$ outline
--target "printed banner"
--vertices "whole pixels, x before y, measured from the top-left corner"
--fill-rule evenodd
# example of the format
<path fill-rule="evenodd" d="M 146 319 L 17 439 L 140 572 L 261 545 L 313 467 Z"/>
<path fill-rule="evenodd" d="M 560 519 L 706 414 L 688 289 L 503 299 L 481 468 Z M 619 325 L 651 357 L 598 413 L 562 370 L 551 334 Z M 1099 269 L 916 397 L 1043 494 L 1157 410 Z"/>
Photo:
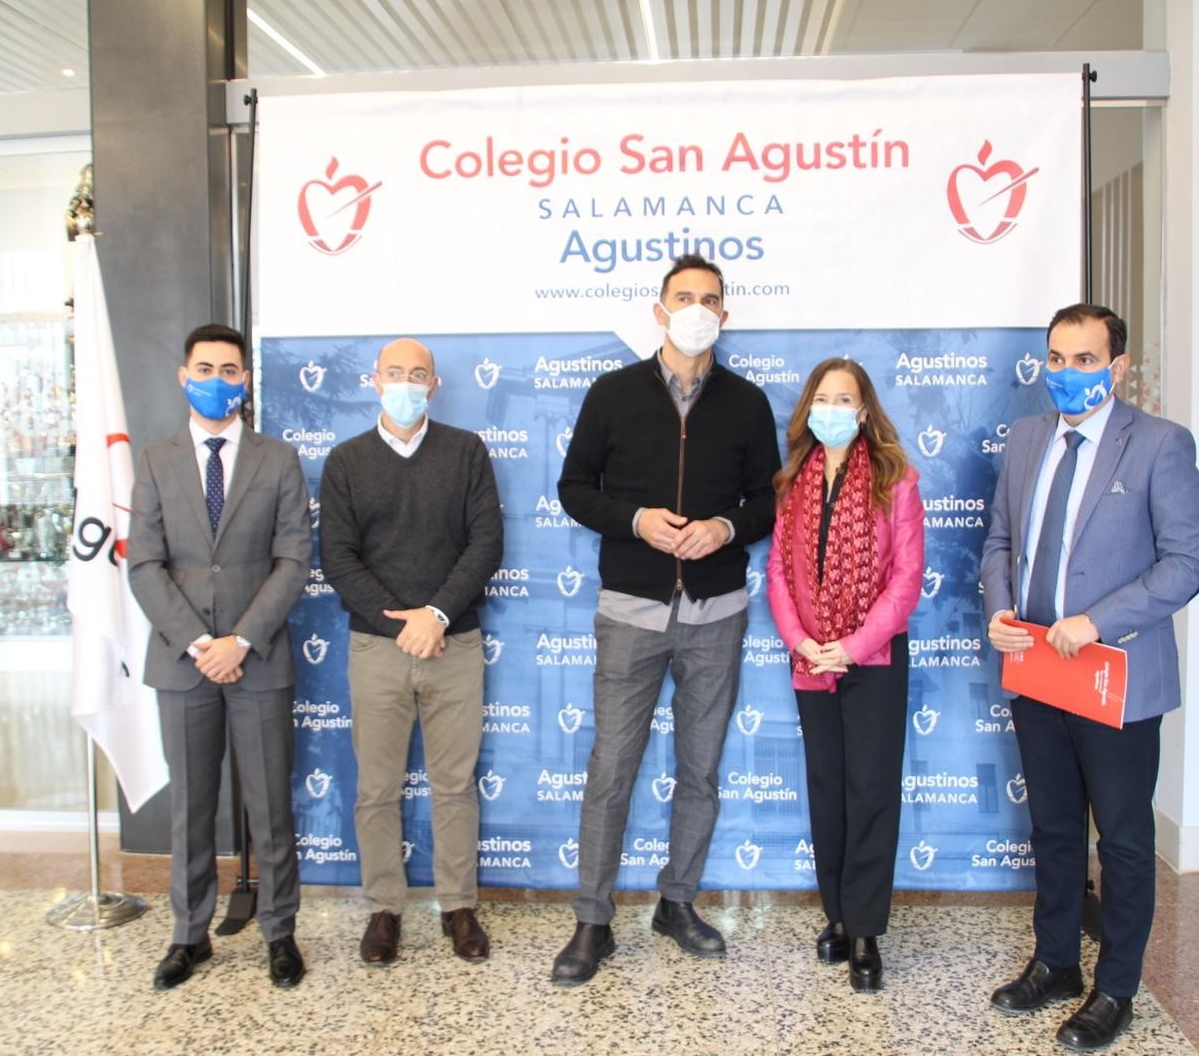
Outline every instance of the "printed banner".
<path fill-rule="evenodd" d="M 594 729 L 591 712 L 598 539 L 561 510 L 555 486 L 581 400 L 596 376 L 652 354 L 662 339 L 651 310 L 672 257 L 697 250 L 723 267 L 729 316 L 717 358 L 767 392 L 782 433 L 809 370 L 826 356 L 853 356 L 869 370 L 920 474 L 928 545 L 923 598 L 910 626 L 911 682 L 897 886 L 992 889 L 1032 885 L 1024 784 L 997 660 L 986 643 L 977 565 L 1008 423 L 1048 405 L 1041 380 L 1045 325 L 1055 308 L 1079 299 L 1080 99 L 1075 75 L 504 89 L 265 99 L 261 107 L 260 340 L 264 430 L 298 447 L 313 496 L 313 530 L 319 534 L 322 461 L 335 444 L 375 426 L 379 408 L 369 376 L 378 347 L 395 336 L 417 336 L 433 350 L 442 381 L 431 416 L 478 432 L 493 458 L 505 511 L 505 554 L 482 613 L 486 657 L 485 734 L 479 766 L 481 883 L 499 886 L 574 887 L 580 807 Z M 741 690 L 721 766 L 722 811 L 704 879 L 706 887 L 814 887 L 802 744 L 786 656 L 764 598 L 766 543 L 751 549 L 749 626 L 744 643 Z M 358 883 L 345 612 L 316 566 L 291 620 L 297 663 L 295 800 L 303 882 Z M 633 799 L 619 885 L 651 888 L 666 857 L 673 785 L 671 686 L 667 680 Z M 431 883 L 431 794 L 418 738 L 406 767 L 403 850 L 412 884 Z"/>

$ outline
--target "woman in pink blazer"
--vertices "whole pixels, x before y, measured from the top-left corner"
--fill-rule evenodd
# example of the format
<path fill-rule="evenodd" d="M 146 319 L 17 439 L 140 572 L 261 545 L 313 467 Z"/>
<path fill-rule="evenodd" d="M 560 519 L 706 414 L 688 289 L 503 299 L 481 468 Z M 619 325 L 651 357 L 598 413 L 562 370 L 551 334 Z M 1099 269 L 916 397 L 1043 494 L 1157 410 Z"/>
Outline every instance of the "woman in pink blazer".
<path fill-rule="evenodd" d="M 923 570 L 923 512 L 915 470 L 908 462 L 865 370 L 847 357 L 820 362 L 807 381 L 788 426 L 788 457 L 774 481 L 779 504 L 768 566 L 768 595 L 775 623 L 791 655 L 793 680 L 802 725 L 817 880 L 828 925 L 817 938 L 817 956 L 828 964 L 849 961 L 850 984 L 857 991 L 875 991 L 881 986 L 882 966 L 877 943 L 888 922 L 901 807 L 900 792 L 908 691 L 907 620 L 919 601 Z"/>

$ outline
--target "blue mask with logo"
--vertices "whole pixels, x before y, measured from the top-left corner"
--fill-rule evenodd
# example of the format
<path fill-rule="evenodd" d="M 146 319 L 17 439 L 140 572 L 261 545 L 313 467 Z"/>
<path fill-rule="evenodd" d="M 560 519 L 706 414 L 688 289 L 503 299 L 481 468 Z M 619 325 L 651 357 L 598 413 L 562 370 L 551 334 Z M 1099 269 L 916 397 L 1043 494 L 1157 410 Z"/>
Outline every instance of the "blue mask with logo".
<path fill-rule="evenodd" d="M 244 384 L 232 385 L 217 376 L 201 381 L 188 378 L 184 386 L 184 393 L 190 405 L 202 417 L 213 420 L 223 420 L 238 412 L 245 402 L 246 390 Z"/>
<path fill-rule="evenodd" d="M 808 427 L 819 442 L 828 448 L 841 448 L 851 442 L 856 436 L 859 430 L 859 424 L 857 420 L 857 408 L 842 407 L 829 405 L 813 405 L 810 409 L 808 419 Z"/>
<path fill-rule="evenodd" d="M 380 400 L 384 411 L 393 422 L 402 429 L 410 428 L 425 414 L 428 404 L 429 386 L 404 381 L 384 384 Z"/>
<path fill-rule="evenodd" d="M 1058 411 L 1066 415 L 1082 415 L 1100 406 L 1112 391 L 1112 379 L 1110 368 L 1105 367 L 1102 371 L 1088 372 L 1072 368 L 1045 371 L 1044 376 L 1049 394 Z"/>

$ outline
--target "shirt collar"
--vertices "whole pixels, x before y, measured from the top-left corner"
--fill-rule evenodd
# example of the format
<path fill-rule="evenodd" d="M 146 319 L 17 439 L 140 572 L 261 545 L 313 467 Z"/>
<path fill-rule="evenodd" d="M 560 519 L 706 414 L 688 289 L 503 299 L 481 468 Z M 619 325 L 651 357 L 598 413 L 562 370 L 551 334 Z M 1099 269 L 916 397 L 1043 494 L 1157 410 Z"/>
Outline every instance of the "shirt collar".
<path fill-rule="evenodd" d="M 714 356 L 710 359 L 708 368 L 694 379 L 688 392 L 684 392 L 682 383 L 677 374 L 672 371 L 666 363 L 659 349 L 657 357 L 660 373 L 668 388 L 671 392 L 676 394 L 684 401 L 688 401 L 697 396 L 712 370 L 712 366 L 715 362 Z"/>
<path fill-rule="evenodd" d="M 239 444 L 244 427 L 244 420 L 238 415 L 219 433 L 210 433 L 197 423 L 194 418 L 189 418 L 189 431 L 195 447 L 199 447 L 205 444 L 207 440 L 216 437 L 224 438 L 227 444 L 235 447 Z"/>
<path fill-rule="evenodd" d="M 1116 402 L 1114 398 L 1109 400 L 1103 407 L 1076 426 L 1072 426 L 1059 414 L 1053 440 L 1055 444 L 1065 433 L 1072 430 L 1078 432 L 1088 441 L 1097 444 L 1101 439 Z"/>
<path fill-rule="evenodd" d="M 377 421 L 377 429 L 380 436 L 389 447 L 403 458 L 411 457 L 419 447 L 428 431 L 430 420 L 426 412 L 423 423 L 417 432 L 409 441 L 404 441 L 390 433 L 384 426 L 382 412 Z"/>

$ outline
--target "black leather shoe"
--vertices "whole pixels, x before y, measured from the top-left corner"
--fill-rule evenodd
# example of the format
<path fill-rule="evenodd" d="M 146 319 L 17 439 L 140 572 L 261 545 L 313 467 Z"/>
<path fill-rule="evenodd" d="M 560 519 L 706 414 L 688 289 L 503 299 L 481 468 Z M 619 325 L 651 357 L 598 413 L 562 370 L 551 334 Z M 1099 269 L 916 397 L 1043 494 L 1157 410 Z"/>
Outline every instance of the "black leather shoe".
<path fill-rule="evenodd" d="M 1033 957 L 1016 980 L 995 990 L 991 997 L 991 1004 L 1003 1013 L 1014 1014 L 1030 1012 L 1042 1007 L 1050 1001 L 1080 996 L 1084 990 L 1079 965 L 1053 970 L 1039 960 Z"/>
<path fill-rule="evenodd" d="M 453 950 L 456 955 L 472 963 L 481 962 L 489 957 L 489 942 L 488 937 L 477 920 L 474 910 L 469 907 L 463 907 L 449 912 L 442 912 L 441 917 L 443 934 L 451 938 Z"/>
<path fill-rule="evenodd" d="M 851 939 L 851 948 L 849 958 L 849 976 L 851 987 L 858 992 L 873 992 L 881 989 L 882 971 L 882 962 L 876 939 L 872 937 L 860 937 Z"/>
<path fill-rule="evenodd" d="M 289 935 L 269 943 L 269 969 L 272 983 L 278 987 L 289 988 L 296 986 L 302 979 L 306 971 L 304 961 L 292 935 Z"/>
<path fill-rule="evenodd" d="M 1084 1051 L 1105 1047 L 1127 1026 L 1133 1017 L 1132 997 L 1115 998 L 1096 989 L 1092 989 L 1084 1005 L 1062 1024 L 1057 1033 L 1057 1040 L 1067 1048 Z"/>
<path fill-rule="evenodd" d="M 209 938 L 205 936 L 198 944 L 171 944 L 166 956 L 157 967 L 154 978 L 154 987 L 158 990 L 168 990 L 184 982 L 190 978 L 196 965 L 212 957 L 212 946 Z"/>
<path fill-rule="evenodd" d="M 692 903 L 672 901 L 661 897 L 652 919 L 652 931 L 672 938 L 686 952 L 703 957 L 718 957 L 726 954 L 726 944 L 719 931 L 701 919 L 694 909 Z"/>
<path fill-rule="evenodd" d="M 817 938 L 816 947 L 818 960 L 831 964 L 840 963 L 848 960 L 850 943 L 841 922 L 834 922 L 827 925 Z"/>
<path fill-rule="evenodd" d="M 401 916 L 387 911 L 380 911 L 370 915 L 367 927 L 360 942 L 360 958 L 369 965 L 384 965 L 392 963 L 396 958 L 401 929 Z"/>
<path fill-rule="evenodd" d="M 572 985 L 586 982 L 594 976 L 601 961 L 612 954 L 616 947 L 610 926 L 579 922 L 571 939 L 555 959 L 551 975 L 555 983 Z"/>

